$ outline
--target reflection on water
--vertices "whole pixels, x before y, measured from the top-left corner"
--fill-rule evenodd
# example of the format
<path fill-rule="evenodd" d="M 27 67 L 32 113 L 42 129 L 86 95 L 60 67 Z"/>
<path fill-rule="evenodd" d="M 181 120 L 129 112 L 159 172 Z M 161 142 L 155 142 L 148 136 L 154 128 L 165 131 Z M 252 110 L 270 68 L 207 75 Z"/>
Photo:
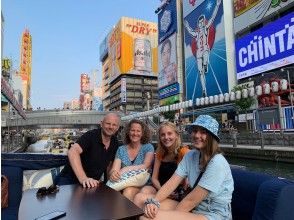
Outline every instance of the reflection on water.
<path fill-rule="evenodd" d="M 30 145 L 27 150 L 27 152 L 34 152 L 38 153 L 43 152 L 47 152 L 47 149 L 46 149 L 48 146 L 48 140 L 40 140 L 36 142 L 35 143 Z"/>
<path fill-rule="evenodd" d="M 256 171 L 272 175 L 294 180 L 294 164 L 278 162 L 268 161 L 259 160 L 247 159 L 238 158 L 226 157 L 228 160 L 230 164 L 245 166 L 248 170 Z"/>

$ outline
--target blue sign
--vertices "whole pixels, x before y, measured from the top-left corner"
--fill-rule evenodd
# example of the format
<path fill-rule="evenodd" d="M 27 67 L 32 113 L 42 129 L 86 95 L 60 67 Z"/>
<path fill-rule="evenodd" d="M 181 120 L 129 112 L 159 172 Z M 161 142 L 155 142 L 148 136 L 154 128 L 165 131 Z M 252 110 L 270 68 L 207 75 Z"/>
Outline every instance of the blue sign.
<path fill-rule="evenodd" d="M 169 2 L 158 15 L 158 24 L 159 36 L 158 34 L 159 39 L 159 43 L 161 42 L 172 34 L 177 31 L 177 15 L 176 4 L 176 0 L 170 0 Z"/>
<path fill-rule="evenodd" d="M 179 83 L 175 83 L 175 84 L 170 85 L 164 88 L 160 89 L 158 93 L 159 93 L 159 99 L 164 99 L 164 98 L 178 94 L 179 94 Z"/>
<path fill-rule="evenodd" d="M 99 56 L 101 62 L 108 53 L 108 43 L 109 33 L 103 40 L 100 44 L 99 47 Z"/>
<path fill-rule="evenodd" d="M 293 12 L 289 14 L 244 37 L 239 39 L 235 43 L 236 52 L 237 74 L 237 79 L 241 79 L 264 72 L 294 63 L 294 14 Z"/>

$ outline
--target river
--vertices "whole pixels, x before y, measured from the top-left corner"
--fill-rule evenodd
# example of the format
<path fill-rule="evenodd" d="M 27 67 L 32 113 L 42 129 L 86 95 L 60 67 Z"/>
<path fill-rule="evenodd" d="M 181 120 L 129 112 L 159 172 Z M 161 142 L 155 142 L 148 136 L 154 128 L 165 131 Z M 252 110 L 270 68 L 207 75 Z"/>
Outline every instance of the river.
<path fill-rule="evenodd" d="M 48 152 L 47 151 L 47 149 L 46 149 L 48 146 L 48 140 L 38 140 L 38 141 L 33 144 L 32 144 L 28 147 L 27 152 L 42 153 Z"/>
<path fill-rule="evenodd" d="M 261 172 L 272 175 L 289 179 L 294 180 L 294 164 L 289 163 L 277 162 L 260 160 L 248 159 L 237 158 L 227 157 L 227 159 L 231 165 L 232 164 L 237 165 L 244 166 L 249 170 Z"/>

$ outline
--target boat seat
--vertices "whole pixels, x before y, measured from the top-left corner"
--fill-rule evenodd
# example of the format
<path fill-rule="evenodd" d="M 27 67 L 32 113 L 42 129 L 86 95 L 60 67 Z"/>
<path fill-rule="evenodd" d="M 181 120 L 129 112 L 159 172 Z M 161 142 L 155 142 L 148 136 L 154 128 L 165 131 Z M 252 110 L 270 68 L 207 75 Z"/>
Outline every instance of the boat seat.
<path fill-rule="evenodd" d="M 63 155 L 43 154 L 35 154 L 13 153 L 1 153 L 1 174 L 7 176 L 9 182 L 8 189 L 8 208 L 1 208 L 1 219 L 10 220 L 14 220 L 18 219 L 18 211 L 21 200 L 23 189 L 23 179 L 24 171 L 29 170 L 39 170 L 53 168 L 58 168 L 64 165 L 67 160 L 67 156 Z"/>
<path fill-rule="evenodd" d="M 258 172 L 249 171 L 243 168 L 231 167 L 234 183 L 234 191 L 232 197 L 232 214 L 234 220 L 261 220 L 265 219 L 278 220 L 292 220 L 294 215 L 293 199 L 294 197 L 294 181 L 283 179 Z M 1 153 L 1 173 L 7 176 L 9 181 L 9 204 L 8 208 L 3 208 L 1 214 L 2 219 L 9 220 L 13 220 L 18 219 L 18 211 L 22 194 L 23 180 L 24 170 L 33 170 L 55 168 L 63 166 L 67 161 L 67 155 L 37 154 L 19 154 L 15 153 L 9 154 Z"/>
<path fill-rule="evenodd" d="M 22 196 L 23 176 L 23 171 L 20 167 L 14 166 L 3 166 L 3 163 L 1 166 L 1 174 L 6 176 L 7 177 L 9 182 L 8 187 L 8 207 L 6 208 L 2 208 L 1 211 L 1 219 L 10 220 L 14 220 L 18 219 L 18 211 L 20 203 Z"/>
<path fill-rule="evenodd" d="M 231 168 L 234 181 L 234 190 L 232 198 L 232 214 L 234 220 L 261 220 L 265 219 L 278 220 L 282 219 L 285 220 L 292 220 L 294 215 L 293 201 L 294 195 L 294 182 L 292 181 L 257 172 L 250 171 L 238 168 Z"/>

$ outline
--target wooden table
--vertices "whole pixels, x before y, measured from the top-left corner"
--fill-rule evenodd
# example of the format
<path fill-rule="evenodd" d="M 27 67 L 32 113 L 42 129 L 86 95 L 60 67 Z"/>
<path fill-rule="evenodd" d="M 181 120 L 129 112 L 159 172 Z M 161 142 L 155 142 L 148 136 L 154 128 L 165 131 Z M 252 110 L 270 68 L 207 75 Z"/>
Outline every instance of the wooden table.
<path fill-rule="evenodd" d="M 96 219 L 94 220 L 125 219 L 136 219 L 143 214 L 143 211 L 126 198 L 119 192 L 116 191 L 101 183 L 99 187 L 86 189 L 79 185 L 66 185 L 60 186 L 60 190 L 55 194 L 48 195 L 41 197 L 36 196 L 37 189 L 31 189 L 24 192 L 21 201 L 19 211 L 19 220 L 33 220 L 38 217 L 49 213 L 56 210 L 65 211 L 67 216 L 59 219 L 80 220 L 89 220 Z"/>

